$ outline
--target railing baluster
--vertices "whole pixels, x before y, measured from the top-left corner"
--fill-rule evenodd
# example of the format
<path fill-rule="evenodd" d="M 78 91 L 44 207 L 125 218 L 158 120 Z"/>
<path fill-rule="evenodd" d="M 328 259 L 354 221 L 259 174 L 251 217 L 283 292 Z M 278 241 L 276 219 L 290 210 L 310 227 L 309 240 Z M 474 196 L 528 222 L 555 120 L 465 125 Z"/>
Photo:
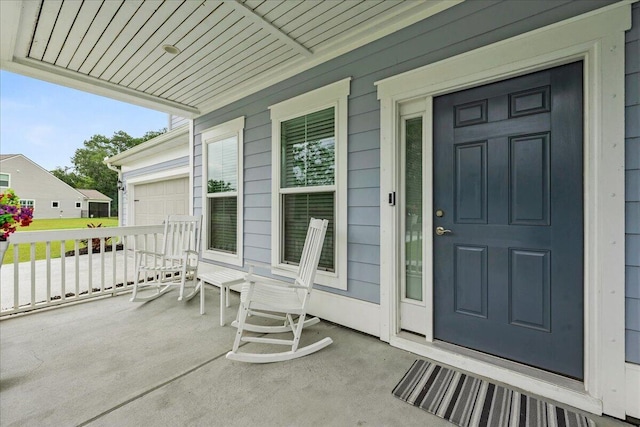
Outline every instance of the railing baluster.
<path fill-rule="evenodd" d="M 46 285 L 47 283 L 46 292 L 46 301 L 47 303 L 51 301 L 51 242 L 47 240 L 46 245 Z"/>
<path fill-rule="evenodd" d="M 100 280 L 100 291 L 104 293 L 105 287 L 105 283 L 104 285 L 105 277 L 105 238 L 101 238 L 100 241 L 100 265 L 101 263 L 100 270 L 101 275 Z"/>
<path fill-rule="evenodd" d="M 121 240 L 123 247 L 124 261 L 123 266 L 124 264 L 123 279 L 123 290 L 128 288 L 128 275 L 127 277 L 128 271 L 128 250 L 129 252 L 128 245 L 128 240 L 126 236 L 121 236 Z"/>
<path fill-rule="evenodd" d="M 116 259 L 118 242 L 119 237 L 117 238 L 114 236 L 111 241 L 112 261 L 112 277 L 111 275 L 112 288 L 113 294 L 115 294 L 117 282 L 116 270 L 116 263 L 117 263 Z M 126 260 L 126 255 L 125 258 Z"/>
<path fill-rule="evenodd" d="M 19 306 L 19 247 L 16 243 L 14 246 L 14 310 L 18 310 Z"/>
<path fill-rule="evenodd" d="M 31 277 L 31 306 L 35 306 L 35 295 L 36 291 L 35 289 L 36 281 L 35 254 L 35 241 L 30 246 L 30 255 Z"/>
<path fill-rule="evenodd" d="M 80 274 L 80 270 L 79 261 L 80 263 L 79 254 L 79 241 L 76 239 L 74 242 L 74 250 L 75 272 L 75 295 L 77 298 L 80 294 L 80 280 L 79 276 Z"/>
<path fill-rule="evenodd" d="M 88 295 L 92 295 L 93 291 L 93 251 L 91 245 L 91 243 L 88 243 Z"/>
<path fill-rule="evenodd" d="M 60 298 L 64 301 L 66 297 L 66 243 L 65 239 L 60 241 L 61 261 L 61 293 Z"/>

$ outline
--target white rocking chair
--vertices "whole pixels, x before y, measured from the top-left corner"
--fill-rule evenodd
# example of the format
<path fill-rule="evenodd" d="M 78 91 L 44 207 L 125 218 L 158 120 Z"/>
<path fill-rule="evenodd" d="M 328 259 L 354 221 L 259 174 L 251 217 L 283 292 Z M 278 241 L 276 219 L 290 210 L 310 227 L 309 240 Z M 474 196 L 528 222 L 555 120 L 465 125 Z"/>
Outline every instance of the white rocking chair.
<path fill-rule="evenodd" d="M 138 259 L 132 297 L 129 301 L 136 302 L 149 301 L 159 297 L 174 287 L 179 286 L 179 292 L 178 301 L 191 299 L 199 289 L 196 285 L 201 235 L 201 218 L 192 216 L 169 215 L 164 223 L 164 232 L 161 252 L 156 252 L 141 250 L 135 251 Z M 192 286 L 192 292 L 185 297 L 185 289 L 188 279 Z M 139 291 L 146 288 L 155 288 L 157 292 L 143 292 L 140 296 Z M 145 275 L 141 281 L 140 277 L 141 274 Z"/>
<path fill-rule="evenodd" d="M 329 220 L 311 219 L 302 253 L 296 278 L 294 284 L 271 279 L 254 277 L 251 268 L 242 289 L 238 320 L 231 324 L 238 328 L 232 351 L 227 353 L 226 359 L 254 363 L 265 363 L 283 361 L 305 356 L 330 345 L 333 341 L 328 337 L 305 347 L 299 348 L 300 338 L 303 328 L 319 322 L 318 318 L 306 319 L 306 314 L 317 268 Z M 291 350 L 278 353 L 258 353 L 238 352 L 240 341 L 291 346 Z M 276 326 L 265 326 L 248 323 L 246 318 L 250 315 L 282 320 L 284 324 Z M 263 337 L 243 336 L 244 330 L 259 333 L 293 333 L 293 340 L 278 339 Z"/>

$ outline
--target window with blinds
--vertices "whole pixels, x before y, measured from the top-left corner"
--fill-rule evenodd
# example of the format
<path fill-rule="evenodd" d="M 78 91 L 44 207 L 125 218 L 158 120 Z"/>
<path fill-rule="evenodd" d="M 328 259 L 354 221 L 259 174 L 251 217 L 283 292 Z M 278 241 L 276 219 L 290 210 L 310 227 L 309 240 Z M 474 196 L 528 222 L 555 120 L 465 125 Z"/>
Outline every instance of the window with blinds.
<path fill-rule="evenodd" d="M 329 219 L 329 224 L 319 265 L 320 270 L 335 271 L 335 180 L 335 107 L 322 110 L 281 122 L 281 197 L 282 243 L 281 247 L 282 263 L 298 265 L 310 219 L 315 218 Z"/>
<path fill-rule="evenodd" d="M 347 77 L 269 106 L 271 122 L 271 150 L 273 162 L 271 173 L 271 263 L 273 273 L 287 277 L 295 277 L 308 227 L 311 218 L 327 219 L 329 223 L 315 280 L 317 284 L 346 291 L 347 287 L 347 228 L 348 207 L 347 186 L 348 164 L 348 99 L 350 92 L 351 77 Z"/>
<path fill-rule="evenodd" d="M 209 249 L 217 250 L 235 254 L 237 251 L 237 244 L 236 240 L 237 232 L 237 197 L 221 197 L 209 198 L 209 210 L 210 214 L 209 225 Z"/>
<path fill-rule="evenodd" d="M 319 269 L 330 271 L 334 270 L 335 214 L 335 201 L 334 192 L 320 192 L 304 194 L 283 194 L 283 219 L 284 225 L 283 246 L 283 262 L 297 265 L 300 259 L 309 223 L 311 218 L 318 218 L 330 220 L 327 230 L 319 264 Z"/>
<path fill-rule="evenodd" d="M 208 230 L 207 249 L 235 254 L 237 250 L 237 226 L 238 220 L 237 216 L 238 180 L 238 139 L 236 135 L 207 144 L 207 188 L 208 210 Z"/>

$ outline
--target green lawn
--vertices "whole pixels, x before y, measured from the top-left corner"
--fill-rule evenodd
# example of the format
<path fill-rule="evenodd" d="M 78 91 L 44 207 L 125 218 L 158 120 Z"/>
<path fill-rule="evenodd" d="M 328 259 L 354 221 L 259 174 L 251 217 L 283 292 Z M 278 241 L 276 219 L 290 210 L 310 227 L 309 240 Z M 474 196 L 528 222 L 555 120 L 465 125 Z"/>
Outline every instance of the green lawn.
<path fill-rule="evenodd" d="M 16 232 L 70 229 L 86 228 L 90 223 L 96 226 L 100 223 L 102 227 L 114 227 L 118 226 L 118 217 L 111 217 L 109 218 L 74 218 L 52 219 L 36 219 L 27 227 L 18 227 Z M 30 261 L 30 253 L 29 244 L 21 244 L 19 247 L 19 262 Z M 46 255 L 46 243 L 36 243 L 36 260 L 45 259 Z M 51 258 L 60 258 L 60 242 L 51 242 Z M 13 264 L 13 247 L 11 244 L 4 257 L 3 264 Z M 66 251 L 74 249 L 74 240 L 66 240 L 65 247 Z"/>

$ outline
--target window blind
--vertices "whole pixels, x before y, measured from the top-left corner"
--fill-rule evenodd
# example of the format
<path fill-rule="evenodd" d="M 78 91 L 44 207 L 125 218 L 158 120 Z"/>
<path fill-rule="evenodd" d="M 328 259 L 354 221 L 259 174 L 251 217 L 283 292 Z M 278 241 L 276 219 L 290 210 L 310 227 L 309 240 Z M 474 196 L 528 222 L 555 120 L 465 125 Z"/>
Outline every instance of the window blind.
<path fill-rule="evenodd" d="M 237 136 L 207 144 L 207 161 L 208 169 L 207 171 L 208 185 L 207 193 L 215 193 L 231 191 L 236 191 L 238 186 L 237 179 Z"/>
<path fill-rule="evenodd" d="M 231 196 L 229 197 L 221 197 L 209 198 L 209 212 L 210 216 L 209 229 L 208 249 L 233 253 L 237 253 L 237 196 Z"/>
<path fill-rule="evenodd" d="M 283 246 L 283 263 L 298 265 L 300 259 L 309 224 L 311 218 L 328 219 L 329 223 L 318 268 L 330 271 L 335 271 L 334 249 L 335 235 L 335 192 L 319 192 L 304 194 L 283 194 Z"/>
<path fill-rule="evenodd" d="M 334 185 L 335 169 L 335 112 L 334 106 L 326 109 L 286 121 L 281 123 L 282 170 L 281 183 L 282 188 L 328 185 Z"/>

